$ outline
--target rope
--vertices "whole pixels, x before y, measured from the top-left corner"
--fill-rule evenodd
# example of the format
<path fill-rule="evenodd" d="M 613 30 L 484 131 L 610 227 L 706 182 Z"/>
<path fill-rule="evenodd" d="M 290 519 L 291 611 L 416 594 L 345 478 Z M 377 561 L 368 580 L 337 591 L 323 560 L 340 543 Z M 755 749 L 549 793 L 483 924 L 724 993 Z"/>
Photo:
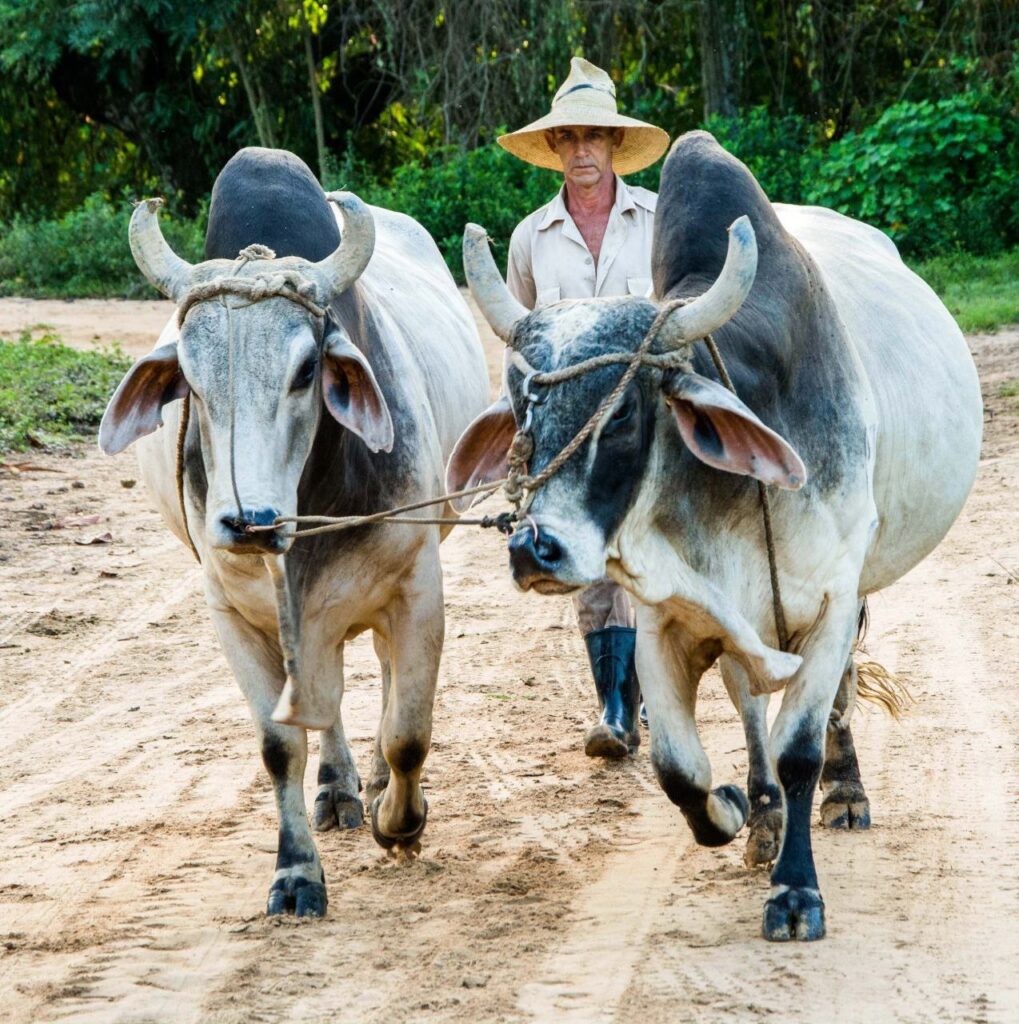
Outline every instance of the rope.
<path fill-rule="evenodd" d="M 635 353 L 605 353 L 555 371 L 539 372 L 530 369 L 526 382 L 548 387 L 575 378 L 600 367 L 625 362 L 628 366 L 617 383 L 577 434 L 541 472 L 533 476 L 526 475 L 526 466 L 533 451 L 533 443 L 526 431 L 518 431 L 514 438 L 508 458 L 509 472 L 505 489 L 507 497 L 520 511 L 526 489 L 531 496 L 567 462 L 583 444 L 619 399 L 643 364 L 671 368 L 680 366 L 689 361 L 689 342 L 673 352 L 653 355 L 650 350 L 664 325 L 675 309 L 685 304 L 687 300 L 678 298 L 663 305 Z M 529 365 L 520 357 L 516 366 Z"/>
<path fill-rule="evenodd" d="M 758 481 L 758 491 L 761 504 L 769 566 L 769 570 L 773 599 L 773 612 L 777 637 L 779 642 L 779 649 L 786 653 L 789 648 L 789 639 L 780 589 L 769 496 L 764 482 Z M 736 390 L 713 338 L 710 334 L 704 339 L 717 371 L 724 385 L 735 396 Z"/>
<path fill-rule="evenodd" d="M 401 514 L 444 503 L 457 498 L 493 492 L 506 483 L 506 478 L 500 480 L 400 506 L 373 514 L 342 517 L 318 516 L 314 515 L 277 517 L 273 524 L 245 527 L 248 533 L 271 531 L 286 523 L 321 523 L 326 525 L 296 532 L 295 539 L 330 532 L 340 531 L 383 521 L 409 523 L 416 523 L 420 525 L 475 525 L 498 528 L 503 533 L 511 522 L 513 514 L 507 513 L 475 519 L 455 518 L 401 518 Z"/>
<path fill-rule="evenodd" d="M 176 487 L 180 511 L 186 537 L 195 559 L 201 564 L 201 560 L 189 529 L 184 489 L 185 485 L 184 461 L 185 457 L 185 446 L 190 414 L 190 389 L 182 400 L 176 443 Z"/>

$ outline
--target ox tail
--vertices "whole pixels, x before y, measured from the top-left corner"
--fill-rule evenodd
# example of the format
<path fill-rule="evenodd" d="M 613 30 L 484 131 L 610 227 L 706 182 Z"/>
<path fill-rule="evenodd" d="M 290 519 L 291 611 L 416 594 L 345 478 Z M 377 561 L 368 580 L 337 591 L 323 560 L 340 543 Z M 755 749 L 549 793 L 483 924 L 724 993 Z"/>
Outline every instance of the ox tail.
<path fill-rule="evenodd" d="M 863 649 L 862 643 L 869 625 L 869 609 L 865 600 L 861 608 L 857 639 L 854 650 L 854 657 L 857 681 L 857 700 L 879 707 L 893 718 L 899 720 L 915 701 L 905 683 L 878 662 L 872 660 L 862 661 L 857 659 Z"/>

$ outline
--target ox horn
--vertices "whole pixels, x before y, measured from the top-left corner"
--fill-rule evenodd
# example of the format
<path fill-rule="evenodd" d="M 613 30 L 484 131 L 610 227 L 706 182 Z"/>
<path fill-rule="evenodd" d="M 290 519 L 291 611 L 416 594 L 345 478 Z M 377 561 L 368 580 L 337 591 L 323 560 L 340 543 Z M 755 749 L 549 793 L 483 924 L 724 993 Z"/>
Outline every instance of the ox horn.
<path fill-rule="evenodd" d="M 343 219 L 343 234 L 340 244 L 331 255 L 312 266 L 321 287 L 326 305 L 346 290 L 361 276 L 373 255 L 375 244 L 375 230 L 374 219 L 367 205 L 351 192 L 337 191 L 328 193 L 325 197 L 339 208 Z"/>
<path fill-rule="evenodd" d="M 190 282 L 193 266 L 175 253 L 163 237 L 158 220 L 158 211 L 164 201 L 160 198 L 144 199 L 137 204 L 132 215 L 129 230 L 129 240 L 132 254 L 138 267 L 151 284 L 163 294 L 175 301 L 180 301 Z"/>
<path fill-rule="evenodd" d="M 465 229 L 463 243 L 463 260 L 465 275 L 472 295 L 495 334 L 509 344 L 514 324 L 530 312 L 512 295 L 504 282 L 491 254 L 485 229 L 471 222 Z"/>
<path fill-rule="evenodd" d="M 704 337 L 726 323 L 737 311 L 749 293 L 754 281 L 757 267 L 757 247 L 755 233 L 748 217 L 743 215 L 729 227 L 728 249 L 725 262 L 719 276 L 705 293 L 683 306 L 676 309 L 662 329 L 660 337 L 664 348 L 675 347 L 682 343 Z"/>

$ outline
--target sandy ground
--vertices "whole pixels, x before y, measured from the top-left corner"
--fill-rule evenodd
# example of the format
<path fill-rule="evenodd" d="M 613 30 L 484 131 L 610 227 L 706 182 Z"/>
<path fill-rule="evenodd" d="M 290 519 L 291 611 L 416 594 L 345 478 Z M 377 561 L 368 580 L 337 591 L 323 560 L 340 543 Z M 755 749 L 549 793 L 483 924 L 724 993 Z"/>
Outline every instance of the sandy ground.
<path fill-rule="evenodd" d="M 318 837 L 330 892 L 329 917 L 316 923 L 262 917 L 276 842 L 274 805 L 243 702 L 216 645 L 203 603 L 199 569 L 148 508 L 131 453 L 109 460 L 85 447 L 73 457 L 26 456 L 50 472 L 0 473 L 0 1018 L 18 1022 L 447 1022 L 1014 1021 L 1019 1019 L 1019 803 L 1015 674 L 1019 659 L 1019 400 L 996 397 L 1001 381 L 1019 376 L 1019 330 L 971 339 L 989 406 L 985 460 L 968 507 L 936 554 L 873 602 L 868 652 L 908 681 L 917 703 L 903 722 L 861 711 L 854 728 L 875 824 L 869 834 L 815 831 L 816 856 L 828 909 L 829 938 L 811 945 L 771 945 L 757 938 L 768 876 L 742 866 L 743 837 L 721 850 L 700 849 L 653 779 L 645 748 L 624 764 L 592 763 L 581 751 L 594 700 L 568 601 L 516 594 L 508 581 L 501 537 L 464 529 L 444 544 L 448 630 L 427 779 L 431 809 L 423 856 L 410 865 L 389 862 L 365 830 Z M 148 349 L 170 310 L 166 304 L 0 300 L 0 335 L 45 322 L 78 345 L 118 339 L 135 355 Z M 743 782 L 746 768 L 741 731 L 716 674 L 702 688 L 700 721 L 717 782 Z M 350 647 L 345 724 L 364 776 L 379 708 L 378 670 L 364 638 Z M 952 430 L 951 410 L 930 410 Z M 82 544 L 108 532 L 111 543 Z"/>

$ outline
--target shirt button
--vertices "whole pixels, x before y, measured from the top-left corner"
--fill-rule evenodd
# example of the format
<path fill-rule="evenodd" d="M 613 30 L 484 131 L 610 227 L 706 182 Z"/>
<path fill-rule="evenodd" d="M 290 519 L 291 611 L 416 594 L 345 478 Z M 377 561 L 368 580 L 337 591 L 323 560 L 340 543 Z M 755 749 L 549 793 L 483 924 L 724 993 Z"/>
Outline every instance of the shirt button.
<path fill-rule="evenodd" d="M 592 262 L 592 258 L 589 256 L 585 258 L 585 264 L 586 264 L 590 265 Z"/>

